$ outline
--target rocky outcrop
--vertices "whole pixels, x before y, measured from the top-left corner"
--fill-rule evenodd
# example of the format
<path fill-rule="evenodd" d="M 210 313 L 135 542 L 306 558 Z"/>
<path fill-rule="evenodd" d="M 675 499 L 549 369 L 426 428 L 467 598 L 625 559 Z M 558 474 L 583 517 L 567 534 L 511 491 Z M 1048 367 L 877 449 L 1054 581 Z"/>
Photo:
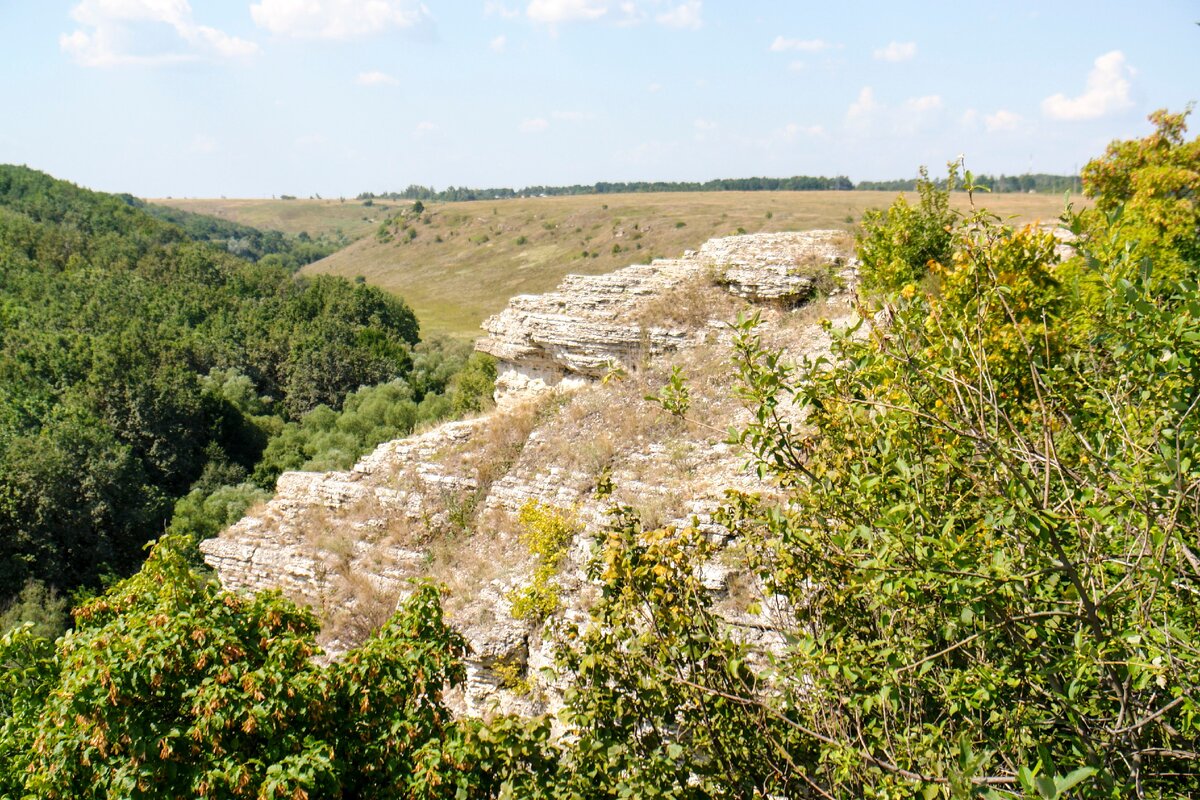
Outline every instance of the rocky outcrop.
<path fill-rule="evenodd" d="M 603 276 L 570 276 L 550 295 L 515 298 L 504 312 L 488 320 L 480 348 L 500 359 L 499 408 L 477 419 L 444 424 L 418 436 L 383 444 L 346 472 L 285 474 L 279 481 L 275 498 L 200 547 L 226 588 L 248 591 L 277 588 L 314 608 L 323 621 L 323 646 L 332 657 L 359 642 L 390 613 L 413 577 L 432 577 L 449 586 L 446 611 L 470 644 L 467 687 L 456 702 L 464 713 L 554 710 L 559 687 L 539 676 L 552 662 L 551 643 L 541 627 L 513 619 L 507 597 L 527 580 L 533 562 L 521 539 L 518 512 L 530 502 L 551 506 L 575 519 L 581 531 L 559 571 L 564 619 L 584 622 L 592 588 L 584 573 L 592 542 L 604 528 L 612 502 L 634 506 L 646 526 L 694 525 L 719 542 L 729 536 L 713 519 L 728 490 L 771 492 L 720 432 L 747 419 L 729 390 L 730 331 L 721 323 L 746 310 L 748 302 L 763 303 L 769 342 L 799 357 L 827 352 L 830 338 L 815 322 L 818 317 L 848 318 L 852 312 L 843 292 L 823 299 L 819 313 L 791 309 L 812 292 L 818 278 L 853 281 L 843 233 L 813 232 L 733 237 L 715 240 L 681 258 L 634 266 Z M 643 399 L 661 386 L 676 363 L 688 374 L 695 424 L 682 423 Z M 734 569 L 714 562 L 704 572 L 704 581 L 739 615 Z M 617 487 L 612 498 L 599 498 L 594 489 L 602 479 Z"/>
<path fill-rule="evenodd" d="M 525 397 L 556 385 L 577 386 L 617 369 L 627 370 L 693 342 L 698 331 L 652 314 L 654 302 L 685 284 L 714 284 L 737 296 L 755 302 L 771 301 L 793 306 L 807 299 L 828 268 L 846 256 L 848 236 L 842 231 L 814 231 L 802 233 L 756 234 L 714 239 L 680 259 L 658 259 L 647 265 L 634 265 L 600 276 L 568 275 L 555 292 L 514 297 L 504 311 L 484 321 L 485 336 L 476 347 L 498 358 L 497 401 Z"/>
<path fill-rule="evenodd" d="M 324 606 L 331 575 L 341 571 L 362 575 L 382 594 L 398 594 L 409 578 L 419 575 L 426 554 L 390 541 L 383 544 L 384 552 L 379 552 L 380 532 L 445 526 L 449 512 L 436 501 L 448 494 L 471 493 L 476 484 L 469 475 L 449 471 L 437 456 L 466 440 L 480 421 L 446 423 L 423 435 L 384 443 L 346 472 L 287 472 L 280 476 L 272 501 L 255 509 L 217 537 L 200 543 L 206 562 L 216 570 L 224 586 L 250 592 L 277 587 L 296 599 L 318 608 Z"/>
<path fill-rule="evenodd" d="M 849 235 L 842 231 L 826 230 L 785 234 L 754 234 L 710 240 L 702 246 L 696 258 L 716 271 L 719 280 L 730 292 L 753 302 L 775 301 L 791 305 L 802 303 L 809 298 L 826 268 L 832 264 L 840 268 L 844 264 L 849 243 Z"/>

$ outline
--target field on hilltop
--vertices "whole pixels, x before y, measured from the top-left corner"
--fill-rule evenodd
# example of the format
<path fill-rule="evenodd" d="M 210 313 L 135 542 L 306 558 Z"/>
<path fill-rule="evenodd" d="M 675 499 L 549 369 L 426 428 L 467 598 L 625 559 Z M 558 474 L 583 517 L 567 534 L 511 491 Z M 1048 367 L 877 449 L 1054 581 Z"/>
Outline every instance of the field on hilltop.
<path fill-rule="evenodd" d="M 351 239 L 360 238 L 373 230 L 381 218 L 394 211 L 399 205 L 408 206 L 407 202 L 400 204 L 388 202 L 365 208 L 360 201 L 331 199 L 288 200 L 270 199 L 195 199 L 159 198 L 150 202 L 194 213 L 208 215 L 264 230 L 277 230 L 287 234 L 307 233 L 312 237 L 340 233 Z"/>
<path fill-rule="evenodd" d="M 484 318 L 501 310 L 513 295 L 551 291 L 567 273 L 597 274 L 657 257 L 676 257 L 714 237 L 737 233 L 830 228 L 853 230 L 866 209 L 888 207 L 897 193 L 880 191 L 825 191 L 817 192 L 715 192 L 570 196 L 427 204 L 423 213 L 413 216 L 409 201 L 376 201 L 370 207 L 357 200 L 167 200 L 158 202 L 251 225 L 313 235 L 339 230 L 358 242 L 303 269 L 305 273 L 358 277 L 403 297 L 418 315 L 424 332 L 475 338 Z M 1026 220 L 1055 218 L 1064 208 L 1061 195 L 998 194 L 977 196 L 977 200 L 1003 216 Z M 955 195 L 955 205 L 966 205 L 966 195 Z"/>

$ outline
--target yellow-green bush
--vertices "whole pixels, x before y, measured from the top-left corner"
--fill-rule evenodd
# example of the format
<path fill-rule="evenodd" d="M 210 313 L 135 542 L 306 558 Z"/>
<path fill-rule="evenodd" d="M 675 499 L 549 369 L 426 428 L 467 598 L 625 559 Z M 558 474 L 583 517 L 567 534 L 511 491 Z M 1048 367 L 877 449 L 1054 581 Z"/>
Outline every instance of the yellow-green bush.
<path fill-rule="evenodd" d="M 556 578 L 560 564 L 571 541 L 580 528 L 572 512 L 562 510 L 550 505 L 531 500 L 524 505 L 519 514 L 523 542 L 537 561 L 531 582 L 509 594 L 513 616 L 518 619 L 543 620 L 558 610 L 560 588 Z"/>

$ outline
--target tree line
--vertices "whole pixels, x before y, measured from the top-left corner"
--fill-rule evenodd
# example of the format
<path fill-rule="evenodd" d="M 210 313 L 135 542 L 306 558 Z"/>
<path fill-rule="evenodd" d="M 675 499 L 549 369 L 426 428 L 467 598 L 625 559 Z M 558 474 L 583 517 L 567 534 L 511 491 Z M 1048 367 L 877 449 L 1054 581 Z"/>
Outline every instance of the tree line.
<path fill-rule="evenodd" d="M 703 182 L 602 182 L 561 186 L 529 186 L 521 189 L 450 187 L 441 191 L 431 186 L 411 185 L 399 192 L 361 193 L 356 198 L 361 201 L 388 200 L 413 200 L 443 202 L 508 199 L 524 197 L 620 194 L 631 193 L 750 191 L 840 191 L 863 190 L 914 191 L 919 183 L 917 178 L 886 181 L 862 181 L 855 184 L 845 176 L 826 177 L 794 176 L 786 178 L 757 177 L 736 179 L 716 179 Z M 1000 193 L 1015 192 L 1055 193 L 1081 190 L 1078 176 L 1039 174 L 1015 176 L 976 175 L 976 187 Z"/>
<path fill-rule="evenodd" d="M 1076 176 L 1039 173 L 1033 174 L 1026 173 L 1021 175 L 997 175 L 981 174 L 973 176 L 973 189 L 997 193 L 1050 193 L 1081 192 L 1082 188 L 1081 178 Z M 921 178 L 885 181 L 861 181 L 854 187 L 861 190 L 890 191 L 916 191 Z M 947 188 L 946 180 L 934 181 L 941 188 Z M 950 190 L 963 191 L 961 186 L 949 186 Z"/>

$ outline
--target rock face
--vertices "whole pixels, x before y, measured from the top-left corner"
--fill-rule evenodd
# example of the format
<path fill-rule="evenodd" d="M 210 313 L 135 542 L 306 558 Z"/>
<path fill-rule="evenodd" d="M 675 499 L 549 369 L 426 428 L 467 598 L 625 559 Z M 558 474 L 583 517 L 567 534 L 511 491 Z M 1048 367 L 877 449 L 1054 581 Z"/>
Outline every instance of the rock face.
<path fill-rule="evenodd" d="M 844 260 L 849 243 L 846 232 L 827 230 L 787 234 L 755 234 L 710 240 L 700 248 L 698 259 L 719 269 L 720 280 L 730 292 L 753 302 L 777 301 L 795 305 L 809 299 L 822 269 L 832 263 L 840 265 L 840 260 Z"/>
<path fill-rule="evenodd" d="M 712 521 L 727 488 L 771 493 L 719 432 L 748 418 L 729 392 L 730 331 L 722 323 L 762 302 L 765 340 L 796 358 L 828 352 L 829 340 L 816 319 L 848 320 L 853 313 L 845 291 L 833 291 L 818 307 L 795 308 L 818 283 L 853 282 L 853 266 L 842 263 L 850 246 L 844 234 L 820 231 L 719 238 L 681 258 L 625 268 L 605 276 L 570 276 L 550 295 L 515 297 L 506 310 L 485 322 L 487 336 L 477 347 L 499 358 L 498 409 L 477 419 L 447 423 L 420 435 L 383 444 L 347 472 L 284 474 L 275 498 L 200 547 L 226 588 L 247 591 L 277 588 L 314 608 L 323 622 L 322 644 L 332 658 L 358 643 L 387 618 L 413 577 L 432 577 L 448 585 L 447 613 L 470 644 L 467 686 L 455 702 L 463 713 L 553 711 L 561 687 L 541 681 L 540 670 L 552 664 L 552 643 L 543 627 L 512 618 L 508 597 L 528 580 L 533 561 L 521 539 L 520 512 L 529 502 L 552 508 L 576 521 L 580 532 L 559 570 L 563 619 L 584 622 L 593 588 L 584 574 L 592 543 L 604 526 L 613 501 L 634 507 L 647 527 L 694 525 L 719 542 L 729 534 Z M 674 364 L 688 375 L 695 424 L 684 424 L 643 399 L 664 384 Z M 713 563 L 702 576 L 735 617 L 745 609 L 730 568 Z M 594 489 L 602 479 L 617 487 L 612 498 L 598 498 Z"/>
<path fill-rule="evenodd" d="M 680 259 L 661 259 L 598 276 L 569 275 L 554 293 L 513 297 L 507 309 L 483 322 L 486 335 L 476 346 L 498 359 L 497 401 L 526 396 L 560 384 L 573 387 L 618 368 L 626 370 L 686 345 L 697 331 L 654 317 L 654 302 L 686 283 L 713 283 L 742 298 L 756 302 L 771 301 L 794 306 L 808 298 L 828 266 L 846 255 L 847 235 L 840 231 L 814 231 L 803 233 L 757 234 L 714 239 Z"/>
<path fill-rule="evenodd" d="M 279 477 L 274 498 L 261 509 L 255 509 L 219 536 L 201 543 L 206 562 L 215 569 L 226 587 L 254 591 L 277 587 L 312 606 L 321 606 L 322 577 L 328 574 L 334 561 L 348 559 L 351 570 L 359 566 L 361 544 L 372 539 L 371 533 L 398 520 L 407 525 L 435 525 L 444 522 L 445 509 L 433 509 L 430 499 L 451 491 L 474 491 L 474 481 L 466 475 L 448 474 L 435 458 L 440 451 L 466 440 L 479 421 L 447 423 L 423 435 L 384 443 L 346 472 L 287 472 Z M 393 548 L 387 567 L 366 573 L 382 591 L 398 591 L 407 578 L 419 573 L 409 566 L 425 557 L 420 553 Z M 355 519 L 340 519 L 354 534 L 355 552 L 348 553 L 339 544 L 348 538 L 340 535 L 322 543 L 318 528 L 323 516 L 352 509 L 360 512 Z"/>

